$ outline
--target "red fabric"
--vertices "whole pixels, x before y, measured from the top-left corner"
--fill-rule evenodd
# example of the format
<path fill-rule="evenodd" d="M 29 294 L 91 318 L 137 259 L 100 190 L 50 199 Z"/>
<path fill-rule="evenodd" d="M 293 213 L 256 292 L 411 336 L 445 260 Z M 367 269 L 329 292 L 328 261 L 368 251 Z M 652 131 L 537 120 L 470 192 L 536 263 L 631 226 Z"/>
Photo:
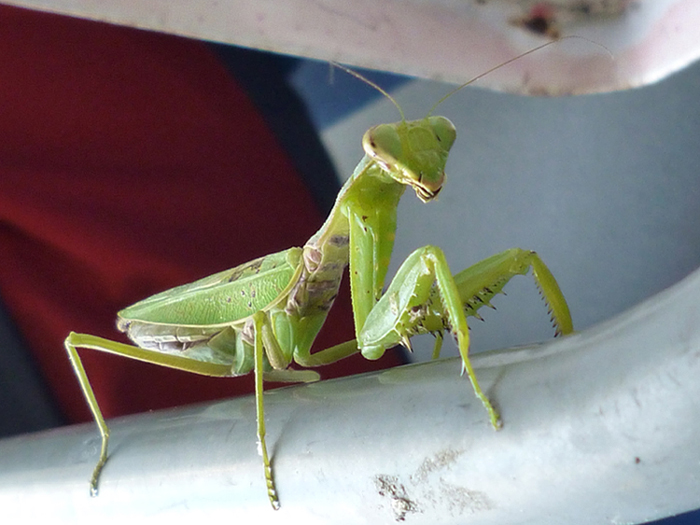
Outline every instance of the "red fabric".
<path fill-rule="evenodd" d="M 323 222 L 301 180 L 250 101 L 204 44 L 174 37 L 2 6 L 0 15 L 0 295 L 23 334 L 62 410 L 73 423 L 91 419 L 61 342 L 71 329 L 124 341 L 113 326 L 117 310 L 154 293 L 305 241 Z M 232 379 L 205 378 L 84 349 L 80 354 L 106 417 L 252 391 L 252 377 Z M 332 326 L 316 342 L 319 349 L 352 338 L 352 317 L 347 297 L 334 307 Z M 373 364 L 359 357 L 339 362 L 332 371 L 320 370 L 325 377 L 396 364 L 395 356 Z"/>

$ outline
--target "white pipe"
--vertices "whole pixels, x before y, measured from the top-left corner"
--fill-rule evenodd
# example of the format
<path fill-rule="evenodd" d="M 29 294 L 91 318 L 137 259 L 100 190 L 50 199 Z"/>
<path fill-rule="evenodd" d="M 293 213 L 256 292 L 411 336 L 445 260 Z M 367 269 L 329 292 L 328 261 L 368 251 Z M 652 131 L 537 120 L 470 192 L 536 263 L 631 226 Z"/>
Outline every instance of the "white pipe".
<path fill-rule="evenodd" d="M 613 320 L 573 336 L 539 346 L 476 355 L 474 361 L 481 384 L 501 411 L 505 427 L 495 433 L 455 359 L 401 367 L 387 371 L 271 391 L 266 396 L 268 438 L 282 509 L 276 512 L 269 507 L 255 441 L 255 410 L 252 396 L 112 420 L 111 456 L 103 472 L 99 497 L 89 498 L 88 481 L 100 443 L 95 425 L 83 425 L 0 440 L 0 515 L 5 523 L 44 521 L 52 523 L 172 523 L 175 518 L 194 523 L 294 523 L 386 523 L 403 519 L 408 523 L 455 523 L 513 525 L 641 523 L 700 507 L 700 312 L 697 301 L 700 290 L 700 270 L 676 285 Z"/>
<path fill-rule="evenodd" d="M 543 95 L 575 94 L 625 89 L 654 82 L 688 65 L 700 56 L 700 4 L 695 0 L 631 0 L 583 2 L 579 0 L 558 0 L 554 2 L 511 0 L 488 2 L 441 0 L 184 0 L 11 0 L 4 3 L 173 34 L 306 57 L 461 83 L 558 35 L 575 35 L 587 39 L 565 41 L 517 61 L 479 81 L 479 85 L 513 92 Z"/>

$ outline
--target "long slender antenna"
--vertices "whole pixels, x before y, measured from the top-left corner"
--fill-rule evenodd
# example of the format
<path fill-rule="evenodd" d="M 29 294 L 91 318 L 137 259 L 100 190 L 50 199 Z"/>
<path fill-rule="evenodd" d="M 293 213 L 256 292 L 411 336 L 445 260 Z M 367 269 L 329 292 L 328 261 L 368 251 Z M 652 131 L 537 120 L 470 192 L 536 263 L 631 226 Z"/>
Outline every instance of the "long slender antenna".
<path fill-rule="evenodd" d="M 475 82 L 497 70 L 535 52 L 566 39 L 580 39 L 600 47 L 606 51 L 614 61 L 614 56 L 610 50 L 605 46 L 588 38 L 576 35 L 570 35 L 558 38 L 535 47 L 528 50 L 489 69 L 450 91 L 436 102 L 430 109 L 427 115 L 430 116 L 437 107 L 441 103 L 465 87 Z"/>
<path fill-rule="evenodd" d="M 372 81 L 365 77 L 359 73 L 343 65 L 336 62 L 329 62 L 334 66 L 339 68 L 369 85 L 378 91 L 391 101 L 398 110 L 400 114 L 402 121 L 405 121 L 405 117 L 404 113 L 402 109 L 396 100 L 386 91 L 378 85 Z"/>
<path fill-rule="evenodd" d="M 595 45 L 605 50 L 614 61 L 614 56 L 610 50 L 605 46 L 588 38 L 576 35 L 570 35 L 561 37 L 547 42 L 530 49 L 499 64 L 474 77 L 468 81 L 455 88 L 439 99 L 428 111 L 427 116 L 431 115 L 437 106 L 453 95 L 467 86 L 475 82 L 499 69 L 558 42 L 569 39 L 580 39 Z M 400 114 L 402 121 L 405 121 L 405 116 L 401 107 L 398 103 L 389 93 L 374 82 L 365 77 L 361 74 L 337 62 L 330 62 L 331 65 L 336 67 L 357 78 L 375 89 L 386 97 L 396 107 Z"/>

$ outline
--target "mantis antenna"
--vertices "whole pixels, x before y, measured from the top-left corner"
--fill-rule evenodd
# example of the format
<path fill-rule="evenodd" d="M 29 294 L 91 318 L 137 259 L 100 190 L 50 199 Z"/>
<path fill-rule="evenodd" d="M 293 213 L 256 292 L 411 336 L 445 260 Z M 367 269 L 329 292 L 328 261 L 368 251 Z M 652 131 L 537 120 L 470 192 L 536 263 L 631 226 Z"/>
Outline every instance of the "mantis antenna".
<path fill-rule="evenodd" d="M 471 79 L 450 91 L 436 102 L 430 109 L 427 115 L 430 116 L 437 107 L 439 105 L 447 99 L 465 87 L 477 81 L 493 72 L 522 58 L 552 45 L 568 39 L 580 39 L 604 49 L 614 61 L 614 56 L 610 50 L 604 45 L 584 37 L 576 35 L 568 35 L 545 43 L 530 49 L 498 65 L 493 67 Z"/>
<path fill-rule="evenodd" d="M 361 74 L 339 63 L 335 62 L 330 62 L 331 65 L 339 68 L 362 81 L 375 89 L 383 95 L 392 102 L 399 112 L 401 117 L 401 121 L 405 121 L 405 117 L 404 113 L 402 109 L 396 100 L 386 91 L 378 85 Z"/>
<path fill-rule="evenodd" d="M 610 50 L 604 45 L 582 36 L 574 35 L 569 35 L 558 38 L 539 45 L 509 59 L 481 73 L 455 88 L 439 99 L 428 111 L 427 116 L 431 116 L 437 107 L 446 100 L 453 95 L 469 85 L 474 83 L 501 68 L 552 45 L 568 39 L 580 39 L 595 45 L 605 50 L 612 60 L 614 60 L 614 56 Z M 399 112 L 402 121 L 405 121 L 404 112 L 396 100 L 386 91 L 378 85 L 361 74 L 337 62 L 331 62 L 331 65 L 339 68 L 369 85 L 379 92 L 392 102 Z"/>

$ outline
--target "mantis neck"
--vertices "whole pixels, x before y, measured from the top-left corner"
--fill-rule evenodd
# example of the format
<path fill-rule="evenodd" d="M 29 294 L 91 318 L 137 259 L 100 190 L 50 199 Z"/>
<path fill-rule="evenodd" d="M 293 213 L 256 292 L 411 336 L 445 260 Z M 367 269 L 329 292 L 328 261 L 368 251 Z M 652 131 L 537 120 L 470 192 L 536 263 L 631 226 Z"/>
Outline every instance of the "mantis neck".
<path fill-rule="evenodd" d="M 393 236 L 396 226 L 396 206 L 405 186 L 396 182 L 366 155 L 360 162 L 352 175 L 343 186 L 328 217 L 320 229 L 308 240 L 303 249 L 303 269 L 299 284 L 292 294 L 295 304 L 304 306 L 304 313 L 308 313 L 309 309 L 326 310 L 331 307 L 339 288 L 342 276 L 349 259 L 350 239 L 350 228 L 349 221 L 354 216 L 374 215 L 378 207 L 385 218 L 389 214 L 389 228 L 392 240 L 389 253 L 393 247 Z"/>

